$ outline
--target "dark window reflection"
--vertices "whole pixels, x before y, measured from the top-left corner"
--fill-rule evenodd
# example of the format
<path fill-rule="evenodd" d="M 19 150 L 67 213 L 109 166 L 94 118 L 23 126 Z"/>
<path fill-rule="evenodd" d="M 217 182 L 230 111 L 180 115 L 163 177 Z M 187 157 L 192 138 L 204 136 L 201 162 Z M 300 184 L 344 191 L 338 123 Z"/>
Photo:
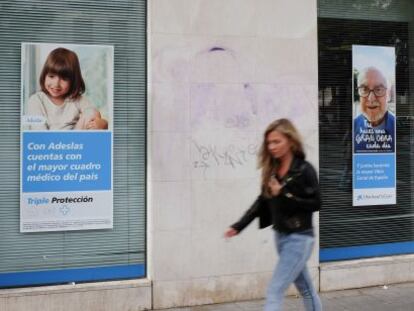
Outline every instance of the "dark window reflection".
<path fill-rule="evenodd" d="M 319 115 L 320 137 L 320 177 L 323 206 L 320 215 L 320 248 L 364 245 L 414 240 L 413 232 L 412 183 L 412 157 L 411 152 L 413 125 L 409 96 L 409 38 L 408 23 L 379 21 L 318 18 L 319 66 Z M 397 123 L 397 205 L 357 207 L 352 207 L 352 142 L 351 138 L 352 122 L 352 44 L 387 46 L 396 47 L 397 65 L 396 71 L 397 101 L 396 109 Z"/>

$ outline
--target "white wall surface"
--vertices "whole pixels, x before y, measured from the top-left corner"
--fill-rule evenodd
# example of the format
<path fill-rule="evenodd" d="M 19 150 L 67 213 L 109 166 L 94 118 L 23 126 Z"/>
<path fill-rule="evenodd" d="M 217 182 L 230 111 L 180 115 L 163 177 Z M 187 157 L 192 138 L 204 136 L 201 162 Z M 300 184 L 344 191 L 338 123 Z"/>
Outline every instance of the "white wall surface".
<path fill-rule="evenodd" d="M 223 239 L 223 233 L 230 224 L 237 220 L 257 195 L 259 190 L 259 173 L 256 169 L 256 155 L 265 127 L 274 119 L 285 117 L 292 119 L 303 135 L 309 160 L 318 168 L 318 90 L 317 67 L 317 0 L 151 0 L 149 4 L 149 134 L 149 275 L 153 282 L 153 299 L 155 308 L 201 304 L 263 297 L 269 279 L 276 260 L 271 229 L 258 230 L 256 221 L 239 236 L 229 241 Z M 318 275 L 318 245 L 309 264 L 317 284 Z"/>
<path fill-rule="evenodd" d="M 138 280 L 127 280 L 77 284 L 33 287 L 6 289 L 0 290 L 0 311 L 6 311 L 87 311 L 136 311 L 149 310 L 151 307 L 151 285 L 149 281 L 144 279 Z"/>

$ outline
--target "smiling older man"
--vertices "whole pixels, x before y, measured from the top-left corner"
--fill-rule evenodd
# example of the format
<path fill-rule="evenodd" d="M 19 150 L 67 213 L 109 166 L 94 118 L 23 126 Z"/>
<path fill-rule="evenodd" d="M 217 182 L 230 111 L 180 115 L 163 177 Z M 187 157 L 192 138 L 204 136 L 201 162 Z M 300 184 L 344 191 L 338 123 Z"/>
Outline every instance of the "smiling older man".
<path fill-rule="evenodd" d="M 395 117 L 388 109 L 387 99 L 390 93 L 388 87 L 387 81 L 381 71 L 374 67 L 369 67 L 362 70 L 358 77 L 358 91 L 362 113 L 354 119 L 354 152 L 394 152 L 395 148 Z"/>

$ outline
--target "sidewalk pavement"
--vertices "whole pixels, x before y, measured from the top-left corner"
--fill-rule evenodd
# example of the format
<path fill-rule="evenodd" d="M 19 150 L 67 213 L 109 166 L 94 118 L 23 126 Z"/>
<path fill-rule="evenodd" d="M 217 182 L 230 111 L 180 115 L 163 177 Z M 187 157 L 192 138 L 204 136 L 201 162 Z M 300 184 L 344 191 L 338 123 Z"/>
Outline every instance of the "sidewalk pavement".
<path fill-rule="evenodd" d="M 321 293 L 321 297 L 324 311 L 414 311 L 414 283 L 406 283 L 402 284 L 397 284 L 359 289 L 338 291 L 333 292 Z M 264 300 L 249 301 L 230 303 L 181 308 L 167 309 L 169 311 L 263 311 Z M 289 296 L 285 300 L 284 311 L 300 311 L 304 310 L 301 298 Z"/>

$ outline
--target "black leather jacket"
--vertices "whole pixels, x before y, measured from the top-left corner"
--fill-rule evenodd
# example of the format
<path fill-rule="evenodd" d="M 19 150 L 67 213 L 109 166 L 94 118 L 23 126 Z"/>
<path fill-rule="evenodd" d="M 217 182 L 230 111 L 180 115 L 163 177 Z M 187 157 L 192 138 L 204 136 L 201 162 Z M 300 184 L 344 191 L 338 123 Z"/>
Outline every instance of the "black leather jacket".
<path fill-rule="evenodd" d="M 289 233 L 305 231 L 312 228 L 312 213 L 316 211 L 320 210 L 320 194 L 318 180 L 316 172 L 312 165 L 308 162 L 300 158 L 295 157 L 288 172 L 280 182 L 284 185 L 279 195 L 268 199 L 261 194 L 252 205 L 245 213 L 240 220 L 231 226 L 239 232 L 249 225 L 256 217 L 259 217 L 259 228 L 261 229 L 271 225 L 280 232 Z"/>

